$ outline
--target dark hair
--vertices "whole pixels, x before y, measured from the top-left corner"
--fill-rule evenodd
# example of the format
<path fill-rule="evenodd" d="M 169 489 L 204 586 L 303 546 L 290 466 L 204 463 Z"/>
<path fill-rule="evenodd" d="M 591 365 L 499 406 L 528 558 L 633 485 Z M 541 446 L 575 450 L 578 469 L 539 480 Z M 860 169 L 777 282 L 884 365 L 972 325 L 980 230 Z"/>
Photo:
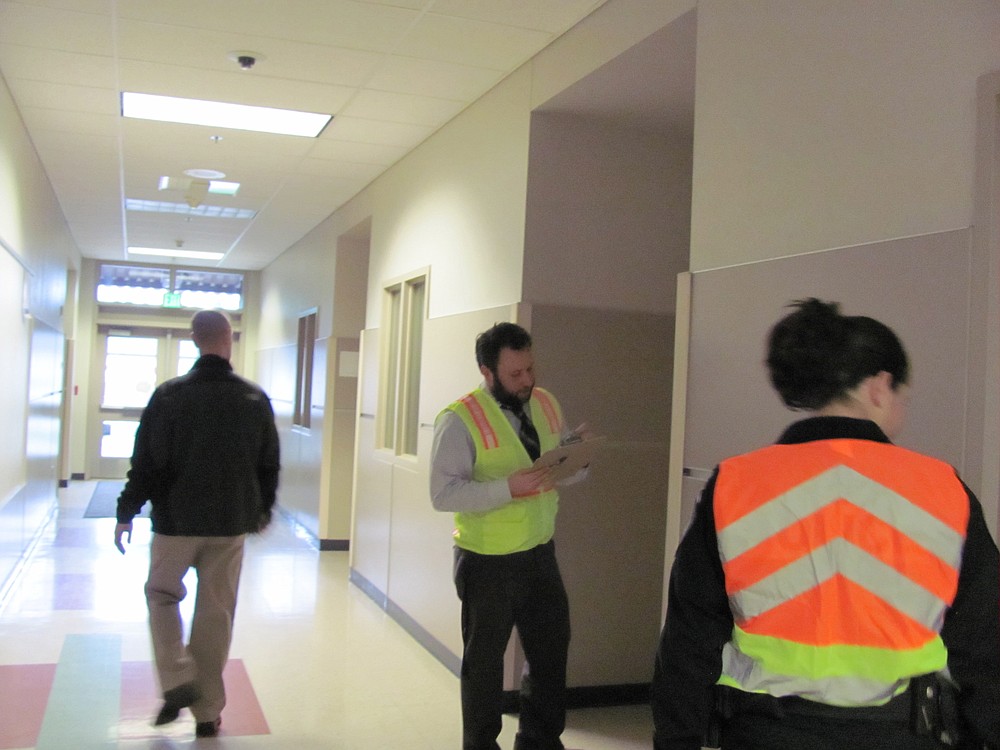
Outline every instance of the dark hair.
<path fill-rule="evenodd" d="M 893 389 L 908 382 L 909 365 L 906 353 L 897 335 L 885 324 L 866 316 L 845 316 L 840 314 L 838 304 L 811 298 L 792 303 L 788 306 L 797 308 L 774 326 L 769 335 L 767 363 L 772 383 L 786 405 L 793 409 L 815 410 L 843 397 L 864 379 L 884 371 L 891 375 Z"/>
<path fill-rule="evenodd" d="M 487 367 L 490 371 L 495 373 L 499 360 L 501 350 L 505 348 L 516 350 L 531 349 L 532 341 L 530 334 L 521 326 L 508 322 L 503 322 L 495 325 L 477 336 L 475 346 L 476 357 L 478 365 Z"/>

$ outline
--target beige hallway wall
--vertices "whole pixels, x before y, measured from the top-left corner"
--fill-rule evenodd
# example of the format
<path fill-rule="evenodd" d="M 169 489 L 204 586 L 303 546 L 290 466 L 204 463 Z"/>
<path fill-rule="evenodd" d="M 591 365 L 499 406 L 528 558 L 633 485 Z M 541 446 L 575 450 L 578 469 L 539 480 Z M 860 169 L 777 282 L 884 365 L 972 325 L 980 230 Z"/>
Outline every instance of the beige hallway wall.
<path fill-rule="evenodd" d="M 3 277 L 0 310 L 0 356 L 5 364 L 0 380 L 0 408 L 6 436 L 0 473 L 0 590 L 31 540 L 54 506 L 60 475 L 60 412 L 64 395 L 64 365 L 65 339 L 74 335 L 64 327 L 63 307 L 67 298 L 67 280 L 71 269 L 80 269 L 80 256 L 64 222 L 57 200 L 11 98 L 6 84 L 0 79 L 0 273 Z"/>
<path fill-rule="evenodd" d="M 691 268 L 697 270 L 966 227 L 972 224 L 977 77 L 1000 67 L 1000 4 L 978 0 L 913 0 L 902 4 L 785 0 L 743 4 L 723 0 L 699 0 L 698 11 L 697 82 Z"/>

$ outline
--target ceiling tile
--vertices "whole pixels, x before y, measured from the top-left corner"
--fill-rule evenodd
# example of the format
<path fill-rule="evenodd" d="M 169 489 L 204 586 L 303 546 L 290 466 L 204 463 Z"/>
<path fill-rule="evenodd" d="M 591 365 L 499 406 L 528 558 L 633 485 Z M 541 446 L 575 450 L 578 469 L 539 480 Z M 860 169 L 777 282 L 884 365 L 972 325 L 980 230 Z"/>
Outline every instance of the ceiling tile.
<path fill-rule="evenodd" d="M 454 17 L 426 14 L 394 50 L 396 54 L 423 59 L 508 70 L 512 69 L 527 59 L 536 51 L 554 38 L 551 33 Z"/>
<path fill-rule="evenodd" d="M 337 177 L 342 179 L 359 180 L 366 184 L 386 169 L 383 165 L 337 160 L 313 158 L 307 158 L 298 164 L 296 170 L 298 174 L 326 177 Z"/>
<path fill-rule="evenodd" d="M 371 90 L 363 90 L 352 99 L 349 105 L 343 109 L 341 116 L 409 123 L 436 127 L 455 116 L 466 106 L 466 102 Z"/>
<path fill-rule="evenodd" d="M 225 252 L 234 244 L 250 224 L 251 220 L 229 219 L 222 219 L 198 216 L 185 218 L 184 222 L 177 222 L 170 214 L 157 214 L 146 212 L 128 212 L 127 243 L 132 246 L 157 247 L 176 247 L 179 239 L 184 249 L 214 252 Z"/>
<path fill-rule="evenodd" d="M 106 0 L 2 0 L 1 4 L 12 4 L 65 10 L 77 13 L 86 13 L 111 17 L 111 4 Z"/>
<path fill-rule="evenodd" d="M 71 220 L 72 236 L 86 257 L 113 262 L 126 260 L 125 256 L 123 234 L 120 221 L 116 224 L 109 221 L 103 221 L 98 216 L 96 221 L 88 222 L 87 217 L 77 221 Z"/>
<path fill-rule="evenodd" d="M 362 85 L 383 58 L 383 53 L 326 44 L 307 43 L 285 39 L 222 32 L 204 29 L 179 29 L 175 26 L 125 20 L 121 25 L 118 53 L 123 62 L 136 61 L 161 63 L 172 67 L 197 68 L 231 73 L 249 82 L 262 77 L 333 84 L 354 87 Z M 258 61 L 250 71 L 244 71 L 228 56 L 235 51 L 249 51 L 260 53 Z"/>
<path fill-rule="evenodd" d="M 448 15 L 522 28 L 546 31 L 552 33 L 561 33 L 577 23 L 579 19 L 603 4 L 604 0 L 535 0 L 528 2 L 521 0 L 436 0 L 431 7 L 431 13 L 438 15 Z"/>
<path fill-rule="evenodd" d="M 117 174 L 118 140 L 116 136 L 96 135 L 75 132 L 48 130 L 38 130 L 32 134 L 32 140 L 37 151 L 44 157 L 62 153 L 70 156 L 73 164 L 92 165 L 96 159 L 108 163 Z"/>
<path fill-rule="evenodd" d="M 294 39 L 305 42 L 363 50 L 385 51 L 397 42 L 420 15 L 414 10 L 385 5 L 359 3 L 352 0 L 289 0 L 249 3 L 245 0 L 173 0 L 169 2 L 150 2 L 146 0 L 117 0 L 119 14 L 124 19 L 135 19 L 176 26 L 185 29 L 202 29 L 280 39 Z"/>
<path fill-rule="evenodd" d="M 432 7 L 436 0 L 359 0 L 357 1 L 371 4 L 382 5 L 412 9 L 413 10 L 420 10 L 426 7 Z"/>
<path fill-rule="evenodd" d="M 41 6 L 26 5 L 18 2 L 1 2 L 0 7 L 0 44 L 10 43 L 25 46 L 109 56 L 113 54 L 114 44 L 110 16 L 106 14 L 80 13 Z"/>
<path fill-rule="evenodd" d="M 7 80 L 16 78 L 55 83 L 98 87 L 115 88 L 117 84 L 115 63 L 113 57 L 53 50 L 10 44 L 0 44 L 0 65 Z"/>
<path fill-rule="evenodd" d="M 120 112 L 120 97 L 115 90 L 15 79 L 7 82 L 19 106 L 61 110 L 67 113 L 82 112 L 117 116 Z"/>
<path fill-rule="evenodd" d="M 261 160 L 271 161 L 306 155 L 317 144 L 317 139 L 202 126 L 159 122 L 124 118 L 122 122 L 124 137 L 124 150 L 127 157 L 138 158 L 144 155 L 157 160 L 164 159 L 187 161 L 219 160 L 228 163 Z M 218 136 L 221 140 L 213 141 L 212 136 Z"/>
<path fill-rule="evenodd" d="M 501 69 L 463 65 L 447 62 L 424 60 L 393 55 L 389 57 L 369 82 L 369 87 L 376 90 L 419 95 L 468 102 L 475 100 L 505 76 Z"/>
<path fill-rule="evenodd" d="M 30 131 L 36 134 L 43 131 L 50 131 L 78 133 L 111 137 L 117 137 L 120 125 L 120 117 L 116 115 L 78 112 L 68 118 L 63 110 L 28 107 L 23 107 L 20 111 L 23 120 Z"/>
<path fill-rule="evenodd" d="M 329 139 L 359 143 L 375 144 L 411 148 L 425 139 L 434 131 L 433 127 L 422 125 L 381 121 L 339 116 L 327 129 Z"/>
<path fill-rule="evenodd" d="M 407 153 L 408 148 L 381 144 L 361 143 L 321 139 L 310 153 L 310 157 L 322 159 L 350 161 L 358 163 L 388 166 L 394 163 Z"/>

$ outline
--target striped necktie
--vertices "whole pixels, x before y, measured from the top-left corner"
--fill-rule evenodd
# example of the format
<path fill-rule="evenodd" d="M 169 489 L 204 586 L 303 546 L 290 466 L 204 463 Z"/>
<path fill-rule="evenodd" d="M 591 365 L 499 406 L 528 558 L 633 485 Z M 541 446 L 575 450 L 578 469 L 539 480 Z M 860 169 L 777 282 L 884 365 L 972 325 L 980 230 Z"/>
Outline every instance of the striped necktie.
<path fill-rule="evenodd" d="M 521 441 L 532 460 L 537 460 L 540 455 L 540 440 L 537 432 L 526 412 L 523 405 L 518 405 L 513 411 L 520 421 L 520 427 L 519 436 Z"/>

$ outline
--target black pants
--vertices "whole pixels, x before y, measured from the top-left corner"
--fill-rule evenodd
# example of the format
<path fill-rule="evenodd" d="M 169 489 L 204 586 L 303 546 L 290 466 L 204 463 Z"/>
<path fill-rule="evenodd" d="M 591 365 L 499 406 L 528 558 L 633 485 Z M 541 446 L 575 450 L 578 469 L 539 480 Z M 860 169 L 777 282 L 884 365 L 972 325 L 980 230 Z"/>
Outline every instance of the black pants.
<path fill-rule="evenodd" d="M 464 649 L 461 672 L 461 693 L 463 724 L 463 750 L 498 750 L 497 738 L 502 726 L 503 684 L 503 658 L 512 629 L 516 625 L 527 663 L 521 679 L 519 728 L 515 750 L 563 750 L 559 738 L 565 726 L 565 696 L 567 655 L 570 636 L 568 601 L 551 541 L 531 550 L 505 555 L 483 555 L 455 548 L 455 583 L 462 606 L 462 632 Z"/>

